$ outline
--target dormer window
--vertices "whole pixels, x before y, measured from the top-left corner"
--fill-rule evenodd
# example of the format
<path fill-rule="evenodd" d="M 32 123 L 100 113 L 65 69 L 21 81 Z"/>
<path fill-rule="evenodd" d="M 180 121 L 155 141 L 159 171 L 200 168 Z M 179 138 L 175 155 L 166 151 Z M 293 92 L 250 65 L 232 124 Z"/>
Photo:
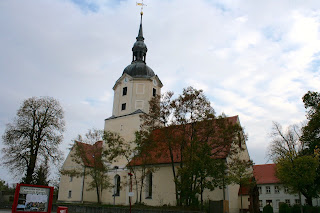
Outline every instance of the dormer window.
<path fill-rule="evenodd" d="M 123 95 L 122 93 L 123 96 L 127 95 L 127 87 L 124 87 L 123 90 Z"/>

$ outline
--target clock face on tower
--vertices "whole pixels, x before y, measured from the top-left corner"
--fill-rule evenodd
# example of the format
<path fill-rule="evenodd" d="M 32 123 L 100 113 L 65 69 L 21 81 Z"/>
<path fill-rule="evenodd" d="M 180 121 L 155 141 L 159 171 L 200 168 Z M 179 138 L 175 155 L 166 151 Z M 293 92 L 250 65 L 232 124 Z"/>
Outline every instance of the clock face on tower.
<path fill-rule="evenodd" d="M 157 82 L 155 78 L 153 81 L 154 86 L 157 86 Z"/>
<path fill-rule="evenodd" d="M 128 78 L 126 76 L 123 81 L 125 83 L 129 82 L 128 81 Z"/>

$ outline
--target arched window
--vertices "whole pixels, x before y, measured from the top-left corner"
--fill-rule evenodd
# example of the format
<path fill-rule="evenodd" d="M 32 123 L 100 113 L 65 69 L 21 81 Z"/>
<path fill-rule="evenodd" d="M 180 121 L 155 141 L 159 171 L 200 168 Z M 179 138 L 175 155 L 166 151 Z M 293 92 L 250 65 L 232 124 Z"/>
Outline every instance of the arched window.
<path fill-rule="evenodd" d="M 146 198 L 151 199 L 152 197 L 152 188 L 153 176 L 151 172 L 149 172 L 146 177 Z"/>
<path fill-rule="evenodd" d="M 117 174 L 114 178 L 114 187 L 115 185 L 114 190 L 114 196 L 120 196 L 120 176 L 118 175 Z"/>

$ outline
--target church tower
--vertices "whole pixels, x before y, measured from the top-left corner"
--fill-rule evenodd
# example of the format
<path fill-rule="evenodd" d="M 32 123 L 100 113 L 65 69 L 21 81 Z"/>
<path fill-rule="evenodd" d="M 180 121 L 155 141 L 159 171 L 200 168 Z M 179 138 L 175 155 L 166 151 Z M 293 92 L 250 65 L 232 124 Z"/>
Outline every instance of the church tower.
<path fill-rule="evenodd" d="M 119 132 L 122 137 L 128 142 L 132 141 L 134 138 L 134 132 L 140 129 L 140 119 L 139 114 L 146 113 L 149 111 L 149 100 L 156 95 L 161 95 L 161 89 L 163 85 L 158 77 L 150 67 L 146 63 L 147 46 L 144 42 L 142 23 L 142 17 L 143 13 L 141 11 L 141 17 L 138 35 L 132 49 L 132 62 L 124 70 L 120 78 L 115 83 L 113 87 L 114 93 L 113 107 L 112 116 L 106 119 L 105 120 L 105 131 Z"/>

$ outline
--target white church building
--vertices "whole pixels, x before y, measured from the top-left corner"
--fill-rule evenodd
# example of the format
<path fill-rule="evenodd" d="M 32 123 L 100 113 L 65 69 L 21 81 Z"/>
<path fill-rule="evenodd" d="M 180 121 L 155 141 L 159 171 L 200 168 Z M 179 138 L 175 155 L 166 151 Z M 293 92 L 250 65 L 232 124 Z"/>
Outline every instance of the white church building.
<path fill-rule="evenodd" d="M 114 93 L 112 117 L 105 119 L 104 131 L 118 132 L 127 142 L 134 141 L 135 137 L 135 132 L 139 130 L 141 122 L 140 117 L 141 114 L 149 111 L 149 100 L 156 95 L 161 95 L 161 89 L 163 85 L 160 79 L 150 67 L 146 63 L 146 54 L 148 49 L 144 41 L 142 26 L 142 16 L 138 35 L 132 49 L 133 55 L 131 64 L 126 67 L 120 77 L 115 83 L 113 87 Z M 147 205 L 155 206 L 172 205 L 176 205 L 175 186 L 171 166 L 165 159 L 159 159 L 158 165 L 158 169 L 146 176 L 144 193 L 142 196 L 142 202 Z M 109 166 L 112 169 L 108 172 L 111 182 L 114 182 L 114 188 L 103 190 L 101 198 L 102 202 L 106 204 L 129 205 L 129 178 L 127 166 L 128 162 L 123 158 Z M 74 203 L 93 202 L 97 202 L 97 195 L 95 190 L 87 190 L 90 176 L 72 177 L 65 175 L 61 175 L 59 188 L 58 201 Z M 228 185 L 225 189 L 217 188 L 213 191 L 205 190 L 204 197 L 207 200 L 228 200 L 230 213 L 239 213 L 239 185 Z M 70 169 L 77 168 L 85 171 L 90 169 L 90 162 L 82 166 L 76 163 L 72 159 L 72 149 L 63 165 L 63 169 Z M 239 156 L 244 159 L 250 159 L 245 141 L 240 145 L 242 150 Z M 239 123 L 239 116 L 235 116 L 227 118 L 234 123 Z M 92 145 L 83 144 L 87 150 L 91 149 Z M 222 157 L 228 162 L 230 158 L 228 154 Z M 106 146 L 101 141 L 96 143 L 97 146 Z M 131 199 L 136 200 L 136 192 Z"/>

